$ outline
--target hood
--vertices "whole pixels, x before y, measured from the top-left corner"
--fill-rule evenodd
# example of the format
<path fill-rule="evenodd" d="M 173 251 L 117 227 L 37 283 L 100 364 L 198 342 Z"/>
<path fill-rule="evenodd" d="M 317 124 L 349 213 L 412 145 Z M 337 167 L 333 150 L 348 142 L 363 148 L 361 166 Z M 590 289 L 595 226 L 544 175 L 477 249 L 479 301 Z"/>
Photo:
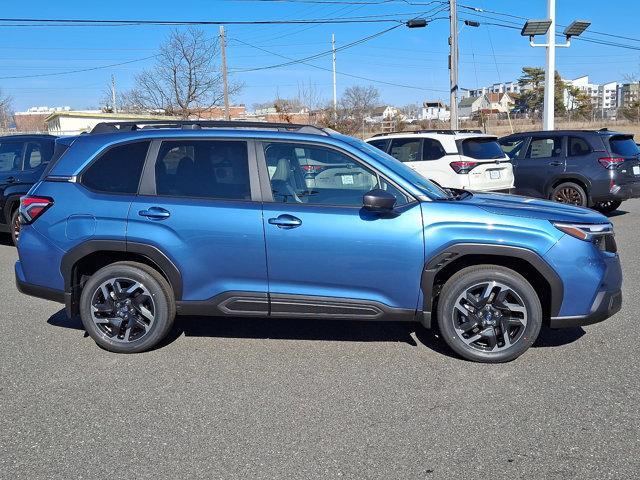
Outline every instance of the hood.
<path fill-rule="evenodd" d="M 494 214 L 516 216 L 553 221 L 590 224 L 610 223 L 608 218 L 597 212 L 587 208 L 557 203 L 551 201 L 520 196 L 503 194 L 492 194 L 474 193 L 471 197 L 459 201 L 469 204 L 472 204 Z"/>

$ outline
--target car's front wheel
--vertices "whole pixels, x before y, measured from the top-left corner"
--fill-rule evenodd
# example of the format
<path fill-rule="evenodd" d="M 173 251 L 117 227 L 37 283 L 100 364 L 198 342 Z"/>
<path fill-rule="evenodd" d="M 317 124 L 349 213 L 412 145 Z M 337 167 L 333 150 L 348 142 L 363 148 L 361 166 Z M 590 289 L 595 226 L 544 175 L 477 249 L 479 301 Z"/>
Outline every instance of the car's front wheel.
<path fill-rule="evenodd" d="M 622 202 L 614 200 L 606 201 L 596 203 L 593 208 L 605 214 L 610 213 L 618 209 Z"/>
<path fill-rule="evenodd" d="M 438 325 L 445 341 L 453 350 L 465 359 L 481 362 L 494 363 L 510 361 L 524 353 L 534 342 L 538 336 L 542 323 L 542 307 L 537 293 L 526 279 L 511 269 L 493 265 L 479 265 L 465 268 L 453 275 L 443 286 L 438 303 Z"/>
<path fill-rule="evenodd" d="M 85 329 L 98 345 L 110 351 L 118 353 L 135 353 L 147 350 L 158 344 L 168 333 L 173 323 L 175 315 L 175 302 L 172 290 L 166 279 L 154 269 L 143 264 L 132 262 L 117 262 L 103 268 L 93 274 L 83 287 L 80 300 L 80 314 Z"/>

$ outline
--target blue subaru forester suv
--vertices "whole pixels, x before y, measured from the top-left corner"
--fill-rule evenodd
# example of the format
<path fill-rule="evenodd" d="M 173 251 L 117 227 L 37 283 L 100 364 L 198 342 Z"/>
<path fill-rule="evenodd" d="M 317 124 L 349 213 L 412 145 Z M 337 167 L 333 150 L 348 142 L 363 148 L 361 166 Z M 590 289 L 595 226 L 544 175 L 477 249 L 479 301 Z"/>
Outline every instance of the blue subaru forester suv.
<path fill-rule="evenodd" d="M 15 271 L 18 288 L 24 293 L 65 303 L 69 315 L 80 315 L 86 330 L 100 347 L 116 352 L 140 352 L 155 346 L 169 331 L 176 315 L 418 321 L 428 328 L 437 326 L 448 345 L 463 358 L 484 362 L 506 362 L 519 356 L 535 342 L 543 323 L 554 328 L 589 324 L 606 319 L 621 308 L 621 270 L 611 224 L 603 215 L 588 209 L 517 196 L 442 190 L 385 153 L 357 139 L 309 126 L 239 122 L 169 122 L 141 125 L 133 123 L 100 124 L 89 134 L 57 140 L 68 148 L 21 201 L 20 213 L 23 226 Z"/>

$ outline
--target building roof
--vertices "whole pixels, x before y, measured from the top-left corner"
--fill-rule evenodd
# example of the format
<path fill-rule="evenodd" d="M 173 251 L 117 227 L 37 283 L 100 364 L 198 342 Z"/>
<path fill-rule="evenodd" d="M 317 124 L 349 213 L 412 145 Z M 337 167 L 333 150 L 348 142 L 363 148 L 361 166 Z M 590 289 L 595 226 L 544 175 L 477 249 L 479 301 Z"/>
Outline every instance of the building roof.
<path fill-rule="evenodd" d="M 469 107 L 473 105 L 480 97 L 469 97 L 462 99 L 459 103 L 459 107 Z"/>
<path fill-rule="evenodd" d="M 98 111 L 94 112 L 80 111 L 60 111 L 53 113 L 46 118 L 44 122 L 49 122 L 55 118 L 60 117 L 91 118 L 117 121 L 119 120 L 123 121 L 128 120 L 171 120 L 176 118 L 174 117 L 159 115 L 132 114 L 118 113 L 107 113 Z"/>

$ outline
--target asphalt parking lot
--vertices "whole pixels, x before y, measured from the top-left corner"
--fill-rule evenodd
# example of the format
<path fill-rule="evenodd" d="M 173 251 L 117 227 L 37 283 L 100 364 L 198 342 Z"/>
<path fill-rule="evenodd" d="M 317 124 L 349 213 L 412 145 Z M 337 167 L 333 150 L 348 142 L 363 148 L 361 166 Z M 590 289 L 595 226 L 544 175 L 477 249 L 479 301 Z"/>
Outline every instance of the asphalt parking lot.
<path fill-rule="evenodd" d="M 502 365 L 478 365 L 458 359 L 433 335 L 410 325 L 349 322 L 274 321 L 249 319 L 180 318 L 170 340 L 163 347 L 144 354 L 125 356 L 104 352 L 85 336 L 79 320 L 67 320 L 60 305 L 18 294 L 12 273 L 17 251 L 5 239 L 0 247 L 0 303 L 0 479 L 62 478 L 479 478 L 636 478 L 640 469 L 640 401 L 638 319 L 640 308 L 640 200 L 626 202 L 613 218 L 625 275 L 623 311 L 602 324 L 564 331 L 544 330 L 535 346 L 517 361 Z"/>

